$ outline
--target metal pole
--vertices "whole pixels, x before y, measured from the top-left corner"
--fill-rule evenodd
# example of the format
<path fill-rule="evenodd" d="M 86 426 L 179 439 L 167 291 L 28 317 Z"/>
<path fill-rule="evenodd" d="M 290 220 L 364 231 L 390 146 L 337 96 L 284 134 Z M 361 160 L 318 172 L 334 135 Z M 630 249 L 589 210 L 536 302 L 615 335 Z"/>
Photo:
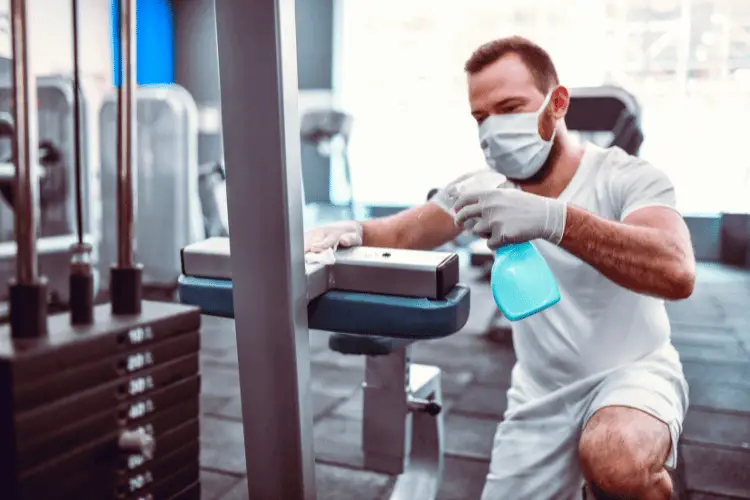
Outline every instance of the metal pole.
<path fill-rule="evenodd" d="M 16 284 L 27 285 L 35 283 L 38 277 L 36 238 L 38 229 L 39 207 L 37 115 L 36 102 L 36 79 L 30 70 L 28 52 L 27 13 L 25 0 L 11 0 L 11 39 L 13 62 L 13 108 L 15 127 L 14 147 L 16 162 L 16 174 L 14 190 L 15 220 L 15 228 L 17 247 L 16 272 Z"/>
<path fill-rule="evenodd" d="M 136 0 L 119 0 L 119 8 L 118 17 L 119 21 L 120 83 L 118 90 L 118 112 L 117 147 L 118 152 L 117 163 L 117 267 L 122 268 L 131 268 L 134 262 L 133 249 L 134 226 L 133 185 L 132 171 L 135 146 L 134 121 L 134 91 L 136 87 L 136 71 L 135 67 L 136 55 L 136 28 L 135 24 Z"/>
<path fill-rule="evenodd" d="M 222 111 L 223 138 L 226 166 L 233 289 L 246 460 L 250 499 L 310 500 L 315 498 L 314 462 L 310 387 L 309 340 L 307 324 L 307 287 L 304 265 L 299 122 L 294 0 L 222 0 L 215 3 Z"/>
<path fill-rule="evenodd" d="M 71 4 L 73 68 L 73 130 L 74 152 L 75 196 L 77 230 L 77 241 L 78 245 L 84 245 L 84 233 L 83 222 L 84 218 L 83 209 L 83 179 L 81 165 L 81 130 L 80 89 L 79 34 L 78 15 L 79 11 L 78 0 L 72 0 Z"/>

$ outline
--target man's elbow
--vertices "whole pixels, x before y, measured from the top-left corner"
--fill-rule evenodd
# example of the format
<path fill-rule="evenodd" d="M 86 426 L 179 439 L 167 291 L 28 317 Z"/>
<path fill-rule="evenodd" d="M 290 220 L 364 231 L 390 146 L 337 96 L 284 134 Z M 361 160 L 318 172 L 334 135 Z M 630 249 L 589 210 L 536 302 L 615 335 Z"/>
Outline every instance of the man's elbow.
<path fill-rule="evenodd" d="M 671 271 L 668 279 L 669 283 L 669 296 L 664 298 L 671 300 L 683 300 L 689 298 L 692 294 L 694 290 L 696 278 L 694 265 L 693 266 L 683 264 L 678 266 L 672 271 Z"/>

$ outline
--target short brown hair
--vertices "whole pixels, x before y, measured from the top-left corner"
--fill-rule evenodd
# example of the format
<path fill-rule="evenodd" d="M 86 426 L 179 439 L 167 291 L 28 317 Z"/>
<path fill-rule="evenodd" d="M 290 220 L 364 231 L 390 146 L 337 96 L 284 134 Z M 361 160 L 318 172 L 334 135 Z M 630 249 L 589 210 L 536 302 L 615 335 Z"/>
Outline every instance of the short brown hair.
<path fill-rule="evenodd" d="M 537 87 L 541 92 L 546 93 L 559 84 L 559 80 L 556 69 L 549 55 L 544 49 L 527 39 L 519 36 L 512 36 L 491 41 L 482 45 L 474 51 L 465 64 L 465 71 L 470 74 L 476 74 L 505 55 L 513 53 L 518 55 L 530 71 Z"/>

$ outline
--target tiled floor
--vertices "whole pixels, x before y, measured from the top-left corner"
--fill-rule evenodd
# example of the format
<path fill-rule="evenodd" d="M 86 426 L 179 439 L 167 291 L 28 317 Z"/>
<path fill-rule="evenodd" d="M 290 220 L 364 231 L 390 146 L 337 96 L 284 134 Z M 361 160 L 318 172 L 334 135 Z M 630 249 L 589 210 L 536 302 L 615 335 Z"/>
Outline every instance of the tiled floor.
<path fill-rule="evenodd" d="M 691 407 L 684 426 L 675 498 L 695 500 L 750 499 L 750 273 L 704 264 L 700 266 L 696 291 L 689 300 L 669 305 L 674 341 L 681 354 L 691 391 Z M 444 370 L 446 459 L 444 482 L 438 498 L 442 500 L 478 500 L 488 465 L 493 434 L 505 405 L 505 394 L 514 357 L 510 344 L 490 340 L 485 331 L 494 309 L 486 287 L 472 270 L 467 270 L 461 280 L 473 283 L 471 319 L 462 332 L 445 339 L 414 345 L 414 361 L 436 364 Z M 311 331 L 312 387 L 315 415 L 315 446 L 317 458 L 318 498 L 328 500 L 374 500 L 387 498 L 394 479 L 358 469 L 361 413 L 361 393 L 364 359 L 344 356 L 328 351 L 326 333 Z M 247 498 L 247 482 L 244 478 L 244 461 L 235 340 L 232 321 L 206 317 L 204 323 L 202 358 L 203 385 L 202 432 L 203 499 L 231 500 Z"/>

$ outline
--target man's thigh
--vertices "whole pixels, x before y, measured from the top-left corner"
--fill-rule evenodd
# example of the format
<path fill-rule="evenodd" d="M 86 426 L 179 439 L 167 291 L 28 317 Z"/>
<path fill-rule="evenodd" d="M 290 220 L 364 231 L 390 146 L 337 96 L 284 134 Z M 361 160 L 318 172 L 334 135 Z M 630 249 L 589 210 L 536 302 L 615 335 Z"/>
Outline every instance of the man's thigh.
<path fill-rule="evenodd" d="M 481 500 L 504 500 L 523 499 L 546 500 L 576 500 L 581 498 L 582 476 L 580 470 L 577 449 L 580 425 L 567 411 L 561 411 L 542 416 L 516 415 L 498 425 L 494 441 L 490 468 Z"/>

